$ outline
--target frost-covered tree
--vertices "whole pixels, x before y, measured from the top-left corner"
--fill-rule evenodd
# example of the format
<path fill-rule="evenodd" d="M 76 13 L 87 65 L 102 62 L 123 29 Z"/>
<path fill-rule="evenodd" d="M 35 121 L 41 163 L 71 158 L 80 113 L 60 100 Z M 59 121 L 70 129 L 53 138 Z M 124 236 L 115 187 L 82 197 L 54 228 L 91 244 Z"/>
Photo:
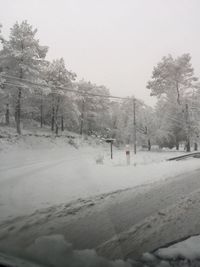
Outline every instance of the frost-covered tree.
<path fill-rule="evenodd" d="M 108 97 L 110 94 L 108 89 L 104 86 L 100 86 L 94 85 L 93 90 L 92 88 L 92 93 L 98 96 L 92 97 L 92 98 L 90 102 L 91 105 L 88 114 L 88 131 L 90 132 L 94 131 L 98 134 L 105 136 L 107 134 L 109 122 L 109 108 L 110 100 Z M 100 97 L 97 95 L 104 96 L 106 97 Z"/>
<path fill-rule="evenodd" d="M 133 124 L 133 99 L 129 98 L 131 99 L 123 100 L 121 101 L 120 106 L 118 113 L 117 120 L 117 127 L 116 136 L 115 138 L 121 143 L 129 143 L 133 141 L 133 131 L 134 133 Z M 137 105 L 136 110 L 138 107 Z"/>
<path fill-rule="evenodd" d="M 171 55 L 162 58 L 162 59 L 153 70 L 152 79 L 147 83 L 147 88 L 151 90 L 151 95 L 157 96 L 166 95 L 169 99 L 176 98 L 178 104 L 180 104 L 185 92 L 193 87 L 193 82 L 198 80 L 194 75 L 194 71 L 191 65 L 191 56 L 188 54 L 183 54 L 183 55 L 174 59 Z"/>
<path fill-rule="evenodd" d="M 136 133 L 137 144 L 143 146 L 143 145 L 148 146 L 150 151 L 152 141 L 154 143 L 155 139 L 154 134 L 155 136 L 155 122 L 154 124 L 155 117 L 153 109 L 144 104 L 142 100 L 135 99 L 135 112 L 136 124 L 134 124 L 134 96 L 120 101 L 112 101 L 110 105 L 110 123 L 111 137 L 115 138 L 119 144 L 128 144 L 134 142 L 134 133 Z"/>
<path fill-rule="evenodd" d="M 142 145 L 143 145 L 148 148 L 149 152 L 151 150 L 151 146 L 152 144 L 156 144 L 156 131 L 157 127 L 156 122 L 156 115 L 155 111 L 152 107 L 148 106 L 143 103 L 141 103 L 138 116 L 138 130 L 140 134 L 140 138 Z"/>
<path fill-rule="evenodd" d="M 1 75 L 1 74 L 3 71 L 2 67 L 0 65 L 0 93 L 2 93 L 1 90 L 2 90 L 2 86 L 5 81 L 5 80 Z M 4 40 L 2 35 L 1 32 L 2 25 L 0 23 L 0 49 L 1 47 L 1 43 L 3 43 L 3 39 Z M 0 52 L 1 54 L 1 50 Z"/>
<path fill-rule="evenodd" d="M 157 123 L 156 132 L 156 139 L 157 143 L 160 147 L 164 147 L 164 146 L 172 148 L 172 147 L 176 146 L 177 151 L 179 148 L 179 143 L 184 141 L 186 140 L 185 129 L 185 121 L 184 119 L 182 107 L 180 105 L 176 105 L 176 100 L 174 100 L 174 103 L 166 98 L 162 97 L 163 98 L 160 98 L 157 104 L 155 109 L 156 115 L 156 125 Z"/>
<path fill-rule="evenodd" d="M 109 94 L 109 90 L 104 86 L 98 86 L 89 82 L 83 80 L 78 83 L 77 84 L 77 89 L 80 93 L 78 101 L 78 105 L 80 113 L 80 134 L 85 133 L 90 134 L 94 133 L 96 134 L 100 134 L 104 135 L 108 126 L 109 114 L 109 102 L 110 102 L 108 98 Z M 99 97 L 101 96 L 106 96 L 104 97 Z"/>
<path fill-rule="evenodd" d="M 174 59 L 171 55 L 164 57 L 157 65 L 154 69 L 152 74 L 152 78 L 147 84 L 147 88 L 151 90 L 151 95 L 157 96 L 161 100 L 159 103 L 163 110 L 166 109 L 162 117 L 162 121 L 165 122 L 159 125 L 157 133 L 158 133 L 158 142 L 163 145 L 169 143 L 171 147 L 175 144 L 178 150 L 180 140 L 181 142 L 184 137 L 187 144 L 187 150 L 190 151 L 190 134 L 191 122 L 187 119 L 188 115 L 188 106 L 187 101 L 188 95 L 195 87 L 195 83 L 198 79 L 194 75 L 194 71 L 191 64 L 191 56 L 188 54 L 184 54 Z M 161 110 L 156 114 L 160 115 Z"/>
<path fill-rule="evenodd" d="M 1 31 L 2 27 L 2 24 L 0 22 L 0 42 L 3 42 L 4 40 L 4 39 L 2 35 L 2 29 Z"/>
<path fill-rule="evenodd" d="M 72 89 L 72 81 L 76 79 L 76 74 L 66 69 L 65 63 L 63 58 L 60 59 L 57 59 L 52 61 L 47 67 L 45 73 L 45 77 L 47 84 L 48 84 L 51 91 L 49 95 L 49 96 L 51 103 L 51 130 L 53 131 L 55 130 L 57 134 L 58 132 L 59 123 L 58 119 L 60 116 L 61 120 L 61 125 L 63 125 L 64 114 L 64 109 L 63 107 L 64 103 L 66 104 L 67 89 Z M 61 112 L 62 110 L 62 114 L 60 114 Z"/>
<path fill-rule="evenodd" d="M 38 31 L 32 27 L 27 21 L 23 21 L 20 25 L 17 21 L 13 26 L 10 31 L 10 35 L 8 41 L 4 41 L 2 50 L 0 54 L 0 64 L 3 69 L 4 74 L 6 74 L 8 78 L 5 80 L 11 81 L 17 85 L 17 91 L 14 91 L 15 85 L 12 89 L 12 94 L 15 98 L 15 115 L 17 132 L 20 134 L 21 132 L 21 128 L 20 124 L 21 118 L 21 102 L 22 96 L 26 95 L 31 87 L 31 85 L 24 86 L 23 79 L 28 79 L 32 81 L 37 80 L 40 73 L 40 68 L 43 63 L 45 57 L 48 50 L 47 46 L 40 46 L 39 41 L 35 36 Z M 11 78 L 15 77 L 19 79 Z"/>

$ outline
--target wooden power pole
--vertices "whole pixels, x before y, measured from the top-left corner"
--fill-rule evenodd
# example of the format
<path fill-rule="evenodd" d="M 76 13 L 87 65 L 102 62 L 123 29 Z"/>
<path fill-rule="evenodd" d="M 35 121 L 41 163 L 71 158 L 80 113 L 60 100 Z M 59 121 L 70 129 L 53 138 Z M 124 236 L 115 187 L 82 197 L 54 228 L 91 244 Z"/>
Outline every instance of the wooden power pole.
<path fill-rule="evenodd" d="M 138 153 L 137 152 L 137 144 L 136 146 L 137 142 L 136 127 L 136 100 L 134 97 L 133 102 L 133 128 L 134 126 L 133 131 L 133 136 L 134 150 L 134 154 Z"/>
<path fill-rule="evenodd" d="M 191 148 L 190 150 L 190 126 L 189 117 L 189 113 L 188 104 L 185 105 L 186 115 L 186 125 L 187 129 L 186 130 L 187 134 L 186 149 L 187 152 L 190 152 Z"/>

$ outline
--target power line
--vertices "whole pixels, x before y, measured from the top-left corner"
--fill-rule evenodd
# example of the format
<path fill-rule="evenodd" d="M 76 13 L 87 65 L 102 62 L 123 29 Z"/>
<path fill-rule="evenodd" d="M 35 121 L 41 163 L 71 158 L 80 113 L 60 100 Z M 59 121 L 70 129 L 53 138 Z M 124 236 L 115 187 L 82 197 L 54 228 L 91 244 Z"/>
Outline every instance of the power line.
<path fill-rule="evenodd" d="M 99 97 L 103 98 L 114 99 L 128 100 L 128 101 L 132 100 L 133 102 L 133 122 L 134 130 L 133 128 L 134 134 L 133 132 L 134 138 L 134 152 L 136 155 L 136 149 L 137 143 L 136 138 L 136 130 L 137 132 L 136 125 L 136 98 L 132 97 L 122 97 L 110 95 L 104 95 L 100 94 L 92 93 L 85 92 L 81 90 L 76 90 L 60 86 L 55 86 L 33 82 L 29 80 L 22 78 L 21 78 L 14 76 L 2 74 L 1 76 L 7 79 L 11 79 L 14 80 L 14 84 L 13 81 L 7 81 L 2 84 L 15 87 L 27 89 L 27 84 L 23 84 L 23 86 L 21 83 L 27 83 L 30 85 L 41 87 L 56 89 L 60 89 L 83 96 Z M 144 104 L 140 102 L 142 101 L 137 101 L 138 104 L 142 105 Z M 56 92 L 52 92 L 49 94 L 57 94 Z M 16 81 L 19 82 L 20 84 L 17 84 L 16 85 Z"/>
<path fill-rule="evenodd" d="M 86 95 L 89 96 L 107 98 L 119 99 L 126 100 L 130 100 L 133 98 L 127 97 L 122 97 L 110 95 L 106 95 L 90 93 L 79 90 L 76 90 L 60 86 L 55 86 L 55 87 L 51 85 L 43 84 L 30 81 L 31 80 L 23 79 L 23 78 L 21 79 L 17 77 L 9 75 L 1 74 L 1 76 L 10 79 L 14 79 L 20 82 L 21 81 L 26 82 L 32 85 L 36 86 L 49 88 L 56 89 L 60 89 L 74 93 L 81 94 L 79 95 L 86 96 Z M 2 84 L 12 85 L 12 86 L 24 88 L 22 85 L 18 84 L 14 84 L 6 81 L 6 82 Z"/>

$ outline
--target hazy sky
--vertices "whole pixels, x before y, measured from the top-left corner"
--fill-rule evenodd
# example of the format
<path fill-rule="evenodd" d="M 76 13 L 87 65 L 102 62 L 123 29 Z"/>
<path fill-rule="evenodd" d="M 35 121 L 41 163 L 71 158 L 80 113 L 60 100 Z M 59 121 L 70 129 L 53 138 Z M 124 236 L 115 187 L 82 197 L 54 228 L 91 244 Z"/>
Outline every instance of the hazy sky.
<path fill-rule="evenodd" d="M 151 75 L 153 67 L 162 57 L 170 53 L 175 56 L 185 53 L 190 53 L 192 57 L 192 62 L 195 69 L 195 74 L 200 77 L 200 0 L 5 0 L 0 0 L 0 21 L 3 25 L 3 32 L 4 36 L 8 36 L 10 27 L 17 21 L 21 21 L 27 19 L 29 23 L 38 29 L 38 36 L 41 44 L 49 46 L 48 59 L 64 57 L 67 68 L 77 73 L 79 79 L 83 78 L 97 84 L 102 84 L 108 87 L 113 95 L 125 96 L 130 95 L 134 95 L 142 99 L 149 104 L 156 102 L 149 95 L 149 90 L 146 89 L 146 84 Z"/>

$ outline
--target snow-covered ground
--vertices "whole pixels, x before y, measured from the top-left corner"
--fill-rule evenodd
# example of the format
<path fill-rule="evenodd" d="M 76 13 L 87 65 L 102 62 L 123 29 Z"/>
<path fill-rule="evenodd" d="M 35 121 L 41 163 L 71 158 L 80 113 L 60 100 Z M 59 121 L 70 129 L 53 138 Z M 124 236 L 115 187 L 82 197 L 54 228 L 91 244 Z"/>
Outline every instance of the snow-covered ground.
<path fill-rule="evenodd" d="M 195 170 L 200 166 L 198 159 L 192 159 L 179 162 L 167 162 L 165 159 L 182 153 L 180 152 L 140 152 L 136 155 L 131 154 L 131 166 L 126 165 L 125 151 L 114 148 L 114 160 L 110 159 L 109 144 L 100 144 L 94 140 L 84 141 L 80 139 L 76 139 L 72 141 L 75 146 L 69 144 L 67 138 L 29 137 L 21 137 L 14 145 L 2 143 L 0 154 L 0 207 L 1 221 L 9 217 L 13 217 L 30 213 L 37 209 L 68 202 L 80 198 L 86 198 L 101 194 L 152 183 L 170 177 Z M 104 156 L 104 164 L 96 164 L 96 160 L 100 155 Z"/>
<path fill-rule="evenodd" d="M 177 242 L 167 247 L 161 248 L 157 250 L 153 253 L 144 253 L 142 257 L 142 259 L 144 266 L 149 267 L 153 266 L 156 267 L 182 267 L 196 267 L 200 266 L 200 237 L 198 234 L 197 236 L 193 236 L 185 239 L 186 240 L 181 241 L 177 241 Z"/>
<path fill-rule="evenodd" d="M 77 266 L 88 267 L 90 266 L 95 267 L 99 266 L 108 267 L 132 267 L 136 266 L 145 267 L 191 267 L 191 266 L 195 267 L 200 266 L 200 236 L 195 236 L 188 238 L 183 241 L 178 242 L 168 247 L 159 249 L 153 253 L 144 253 L 140 262 L 140 263 L 130 259 L 126 261 L 120 260 L 110 261 L 98 256 L 94 250 L 73 250 L 72 245 L 67 242 L 62 235 L 54 235 L 52 236 L 45 236 L 37 239 L 27 250 L 29 254 L 34 256 L 39 262 L 49 263 L 58 267 L 63 265 L 64 266 Z M 54 256 L 56 253 L 56 257 Z"/>
<path fill-rule="evenodd" d="M 169 259 L 173 260 L 177 259 L 181 257 L 183 259 L 193 260 L 197 259 L 200 260 L 200 236 L 198 235 L 199 236 L 194 236 L 190 237 L 185 240 L 178 242 L 168 247 L 159 249 L 154 253 L 159 257 L 165 259 Z"/>
<path fill-rule="evenodd" d="M 8 140 L 1 140 L 0 163 L 0 207 L 1 221 L 0 236 L 2 246 L 11 245 L 24 247 L 25 242 L 31 244 L 36 237 L 37 247 L 31 246 L 35 252 L 40 244 L 49 240 L 51 249 L 51 242 L 63 242 L 64 246 L 58 247 L 64 255 L 62 260 L 77 264 L 82 263 L 82 266 L 101 266 L 102 262 L 107 266 L 134 266 L 132 261 L 112 261 L 118 253 L 117 242 L 120 237 L 120 246 L 124 246 L 131 257 L 136 252 L 138 244 L 142 248 L 149 237 L 149 247 L 147 242 L 147 249 L 171 240 L 199 232 L 195 222 L 199 218 L 193 209 L 198 210 L 199 185 L 193 182 L 198 180 L 198 175 L 194 174 L 192 185 L 189 184 L 187 173 L 192 173 L 200 167 L 200 159 L 191 159 L 180 161 L 166 161 L 166 159 L 183 153 L 171 151 L 155 152 L 144 152 L 140 151 L 135 156 L 131 150 L 131 166 L 126 165 L 125 151 L 114 148 L 114 159 L 110 160 L 110 149 L 108 144 L 103 144 L 98 140 L 92 139 L 86 140 L 78 138 L 72 139 L 67 138 L 23 136 L 24 137 Z M 43 239 L 42 234 L 51 234 L 56 231 L 69 235 L 70 230 L 78 242 L 90 233 L 85 230 L 95 217 L 95 224 L 89 229 L 100 233 L 100 237 L 95 236 L 100 242 L 101 236 L 110 234 L 106 242 L 97 247 L 97 254 L 108 257 L 112 260 L 106 260 L 98 256 L 94 250 L 88 250 L 72 249 L 67 240 L 63 241 L 63 236 L 52 236 Z M 170 259 L 162 259 L 161 254 L 166 256 L 166 251 L 159 250 L 157 254 L 145 254 L 146 266 L 155 266 L 163 261 L 163 265 L 157 266 L 169 266 Z M 34 214 L 21 218 L 12 220 L 8 223 L 2 223 L 6 219 L 32 213 Z M 104 203 L 107 196 L 111 197 L 110 208 L 104 207 Z M 96 159 L 103 156 L 103 164 L 97 164 Z M 118 221 L 118 230 L 112 221 L 115 217 Z M 123 210 L 127 217 L 127 223 L 123 219 Z M 178 181 L 177 175 L 186 177 Z M 155 214 L 156 207 L 162 210 Z M 183 194 L 191 192 L 191 197 Z M 43 257 L 47 258 L 46 255 L 38 255 L 39 258 Z M 117 231 L 124 230 L 119 236 Z M 180 186 L 183 180 L 188 182 Z M 109 209 L 114 213 L 108 215 Z M 190 210 L 186 217 L 184 212 Z M 192 217 L 193 226 L 189 223 Z M 161 232 L 163 240 L 159 239 Z M 149 187 L 153 190 L 148 193 Z M 148 198 L 151 203 L 147 205 Z M 78 228 L 78 233 L 73 234 Z M 177 229 L 177 221 L 180 225 Z M 131 210 L 133 214 L 128 215 Z M 176 188 L 180 188 L 179 193 Z M 166 207 L 163 212 L 162 207 Z M 105 229 L 100 229 L 100 225 Z M 142 211 L 138 212 L 141 207 Z"/>

